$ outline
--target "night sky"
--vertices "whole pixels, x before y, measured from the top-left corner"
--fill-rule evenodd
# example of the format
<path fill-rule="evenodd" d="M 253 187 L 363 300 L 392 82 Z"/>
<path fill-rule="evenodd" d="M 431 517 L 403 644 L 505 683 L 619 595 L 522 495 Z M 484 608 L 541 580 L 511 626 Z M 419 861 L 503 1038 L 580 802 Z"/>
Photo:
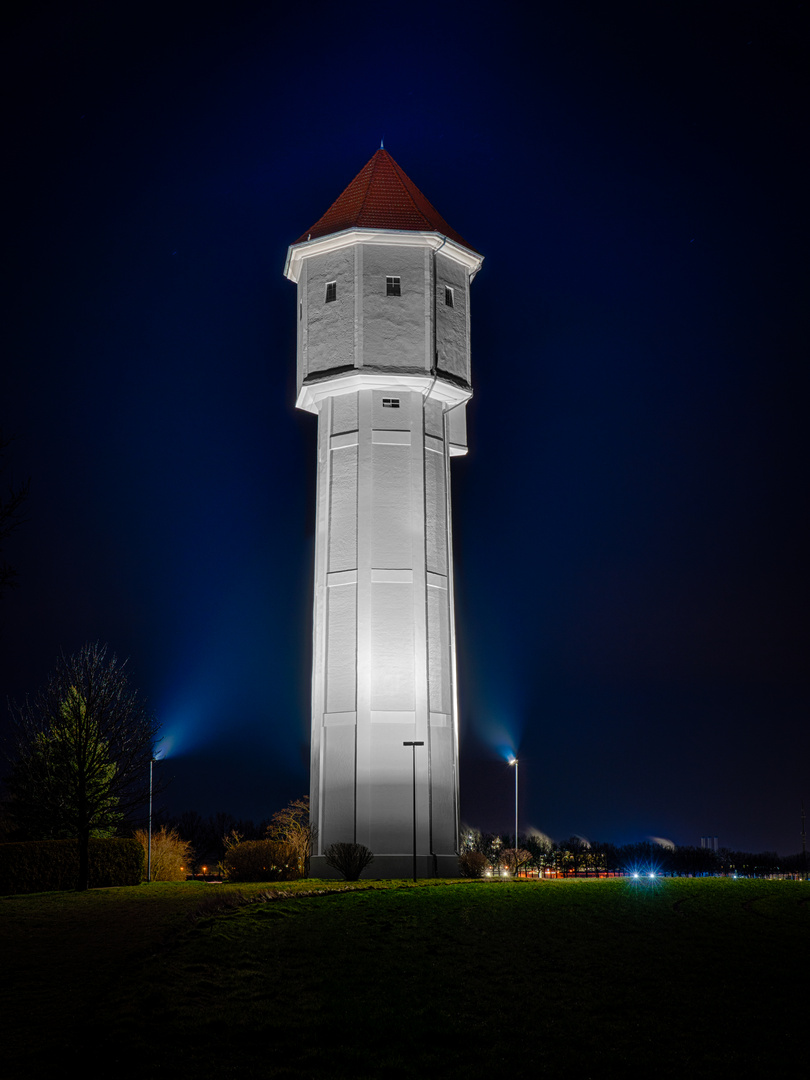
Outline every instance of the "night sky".
<path fill-rule="evenodd" d="M 808 330 L 807 5 L 793 2 L 589 2 L 521 6 L 312 3 L 285 14 L 267 4 L 22 4 L 3 32 L 5 265 L 0 428 L 14 439 L 4 481 L 32 478 L 26 521 L 4 553 L 19 568 L 20 586 L 0 602 L 0 695 L 19 699 L 42 684 L 59 653 L 98 639 L 124 659 L 164 726 L 166 808 L 262 818 L 308 790 L 309 697 L 316 419 L 294 410 L 295 288 L 282 275 L 287 246 L 317 220 L 385 139 L 386 148 L 445 218 L 486 257 L 471 293 L 474 398 L 469 410 L 470 455 L 452 462 L 460 680 L 462 819 L 484 829 L 511 829 L 514 787 L 507 751 L 519 754 L 521 828 L 621 842 L 655 836 L 690 845 L 709 833 L 731 848 L 799 851 L 801 798 L 808 800 L 807 353 Z"/>

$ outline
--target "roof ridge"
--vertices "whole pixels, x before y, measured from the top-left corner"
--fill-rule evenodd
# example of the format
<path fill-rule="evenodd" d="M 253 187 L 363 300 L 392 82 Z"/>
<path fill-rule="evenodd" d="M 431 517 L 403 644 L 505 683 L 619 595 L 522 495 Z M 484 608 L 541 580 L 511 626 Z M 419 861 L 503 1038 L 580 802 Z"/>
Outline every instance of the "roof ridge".
<path fill-rule="evenodd" d="M 419 206 L 410 189 L 412 182 L 407 176 L 395 160 L 389 155 L 391 163 L 398 178 L 416 211 L 423 220 L 430 226 L 432 224 Z"/>
<path fill-rule="evenodd" d="M 362 214 L 364 210 L 370 193 L 375 172 L 378 166 L 378 159 L 380 152 L 386 153 L 382 147 L 375 153 L 370 160 L 371 167 L 369 174 L 368 179 L 358 215 Z"/>

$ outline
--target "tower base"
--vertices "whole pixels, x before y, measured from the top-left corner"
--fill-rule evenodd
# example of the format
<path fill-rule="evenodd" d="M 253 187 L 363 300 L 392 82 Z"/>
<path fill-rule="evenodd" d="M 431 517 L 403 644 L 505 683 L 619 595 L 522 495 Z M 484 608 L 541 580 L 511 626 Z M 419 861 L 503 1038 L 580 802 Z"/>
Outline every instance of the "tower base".
<path fill-rule="evenodd" d="M 373 862 L 362 872 L 361 880 L 386 879 L 412 879 L 414 872 L 413 854 L 376 855 Z M 416 874 L 418 879 L 448 879 L 460 877 L 458 855 L 417 855 L 416 864 Z M 338 871 L 328 865 L 324 856 L 313 856 L 310 861 L 310 877 L 331 880 L 338 880 L 343 877 Z"/>

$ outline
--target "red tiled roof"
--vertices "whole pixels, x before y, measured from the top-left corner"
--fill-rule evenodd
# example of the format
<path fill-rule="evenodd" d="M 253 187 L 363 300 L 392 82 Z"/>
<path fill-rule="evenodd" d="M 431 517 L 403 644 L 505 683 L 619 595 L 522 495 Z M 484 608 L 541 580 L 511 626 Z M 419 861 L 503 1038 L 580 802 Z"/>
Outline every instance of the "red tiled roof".
<path fill-rule="evenodd" d="M 474 252 L 474 248 L 449 226 L 386 150 L 381 147 L 322 217 L 295 242 L 301 243 L 352 228 L 401 230 L 439 233 Z"/>

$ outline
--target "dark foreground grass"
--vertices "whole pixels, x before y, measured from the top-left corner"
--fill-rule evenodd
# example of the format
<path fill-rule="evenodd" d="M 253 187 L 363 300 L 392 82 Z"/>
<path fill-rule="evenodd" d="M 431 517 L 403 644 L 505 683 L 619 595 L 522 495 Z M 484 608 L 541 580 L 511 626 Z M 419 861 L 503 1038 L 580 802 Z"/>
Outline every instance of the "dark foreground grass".
<path fill-rule="evenodd" d="M 199 1071 L 239 1077 L 336 1077 L 478 1075 L 505 1068 L 522 1076 L 550 1071 L 583 1078 L 638 1067 L 655 1076 L 742 1076 L 806 1066 L 804 987 L 810 932 L 810 886 L 800 882 L 668 879 L 663 881 L 481 882 L 412 886 L 402 883 L 211 910 L 211 898 L 234 896 L 230 887 L 158 886 L 0 900 L 3 939 L 5 1057 L 15 1076 L 77 1065 L 91 1075 L 129 1076 L 190 1075 Z M 248 900 L 263 890 L 250 885 L 240 890 Z"/>

